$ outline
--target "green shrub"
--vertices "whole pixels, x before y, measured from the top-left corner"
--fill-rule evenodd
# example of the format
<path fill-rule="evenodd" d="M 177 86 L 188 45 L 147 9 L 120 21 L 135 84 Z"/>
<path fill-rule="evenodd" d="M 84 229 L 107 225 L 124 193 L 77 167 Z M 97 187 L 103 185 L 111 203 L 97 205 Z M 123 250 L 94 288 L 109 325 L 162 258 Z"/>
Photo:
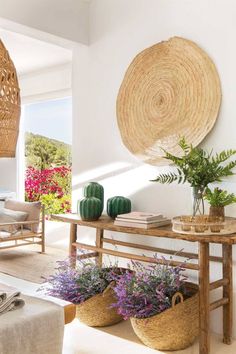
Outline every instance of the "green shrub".
<path fill-rule="evenodd" d="M 55 195 L 56 194 L 45 194 L 40 197 L 40 201 L 41 201 L 45 208 L 45 213 L 46 215 L 55 214 L 60 214 L 67 213 L 71 211 L 71 196 L 69 195 L 65 195 L 60 198 L 56 198 Z"/>

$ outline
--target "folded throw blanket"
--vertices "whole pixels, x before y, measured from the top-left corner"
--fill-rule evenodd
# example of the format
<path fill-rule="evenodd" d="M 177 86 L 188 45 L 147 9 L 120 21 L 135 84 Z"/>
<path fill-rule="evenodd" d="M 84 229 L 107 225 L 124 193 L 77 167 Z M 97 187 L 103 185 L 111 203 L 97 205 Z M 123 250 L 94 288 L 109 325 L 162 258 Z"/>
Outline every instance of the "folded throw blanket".
<path fill-rule="evenodd" d="M 2 292 L 0 290 L 0 315 L 13 310 L 21 308 L 24 306 L 25 302 L 23 299 L 19 298 L 20 294 L 20 292 L 14 292 L 10 293 Z"/>
<path fill-rule="evenodd" d="M 62 350 L 64 329 L 64 307 L 52 302 L 32 296 L 27 296 L 21 293 L 21 297 L 25 302 L 26 306 L 24 306 L 17 311 L 8 311 L 7 313 L 0 317 L 0 354 L 62 354 Z M 0 292 L 10 293 L 17 292 L 17 289 L 7 286 L 4 284 L 0 284 Z"/>

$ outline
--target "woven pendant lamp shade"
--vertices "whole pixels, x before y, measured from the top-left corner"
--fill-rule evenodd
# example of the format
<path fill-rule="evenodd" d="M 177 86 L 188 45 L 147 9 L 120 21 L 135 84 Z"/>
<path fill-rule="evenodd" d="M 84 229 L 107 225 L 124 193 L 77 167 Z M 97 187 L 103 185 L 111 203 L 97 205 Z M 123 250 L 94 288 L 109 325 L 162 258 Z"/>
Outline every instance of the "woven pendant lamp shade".
<path fill-rule="evenodd" d="M 128 68 L 120 88 L 117 100 L 117 118 L 122 140 L 129 151 L 145 162 L 154 165 L 169 164 L 163 157 L 163 148 L 174 154 L 179 155 L 181 151 L 177 144 L 180 138 L 184 136 L 187 142 L 197 146 L 211 130 L 217 118 L 221 101 L 221 93 L 220 80 L 215 65 L 204 51 L 191 41 L 178 37 L 173 37 L 167 41 L 161 42 L 143 51 L 136 56 Z"/>
<path fill-rule="evenodd" d="M 6 49 L 1 40 L 0 41 L 0 157 L 15 157 L 16 146 L 17 142 L 19 128 L 20 114 L 21 110 L 20 101 L 20 93 L 16 71 L 13 63 Z"/>

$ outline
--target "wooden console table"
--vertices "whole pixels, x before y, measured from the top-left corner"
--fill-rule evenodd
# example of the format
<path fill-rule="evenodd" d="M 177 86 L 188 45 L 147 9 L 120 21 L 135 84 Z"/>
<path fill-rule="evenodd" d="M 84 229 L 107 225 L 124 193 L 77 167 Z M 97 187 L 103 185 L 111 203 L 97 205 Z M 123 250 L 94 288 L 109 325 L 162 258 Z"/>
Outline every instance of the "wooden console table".
<path fill-rule="evenodd" d="M 226 235 L 199 235 L 193 234 L 187 235 L 173 232 L 170 226 L 148 229 L 133 228 L 129 227 L 115 226 L 113 220 L 106 216 L 102 217 L 97 221 L 90 222 L 81 220 L 77 214 L 68 214 L 64 215 L 53 215 L 54 220 L 70 223 L 70 256 L 75 257 L 77 248 L 93 251 L 81 257 L 85 258 L 96 257 L 98 263 L 102 264 L 102 255 L 105 254 L 146 262 L 158 262 L 153 258 L 105 248 L 103 244 L 110 244 L 159 253 L 174 255 L 177 252 L 172 250 L 110 239 L 104 236 L 104 231 L 106 230 L 123 233 L 141 235 L 149 237 L 177 239 L 192 242 L 198 242 L 198 253 L 178 252 L 178 256 L 190 259 L 194 259 L 198 262 L 181 262 L 173 260 L 169 263 L 174 266 L 181 265 L 185 268 L 198 271 L 200 301 L 199 306 L 199 354 L 210 354 L 209 338 L 209 319 L 210 311 L 222 306 L 223 308 L 223 342 L 226 344 L 231 344 L 232 332 L 232 300 L 233 296 L 232 275 L 232 245 L 236 243 L 236 234 Z M 96 229 L 96 239 L 95 246 L 90 245 L 79 242 L 77 235 L 77 225 L 92 227 Z M 210 261 L 214 262 L 218 262 L 222 264 L 223 278 L 211 283 L 210 282 L 210 272 L 209 265 Z M 218 244 L 222 244 L 222 257 L 210 256 L 209 247 L 210 243 Z M 222 287 L 223 287 L 223 294 L 222 298 L 210 304 L 209 295 L 210 291 Z M 164 261 L 159 260 L 160 264 Z"/>

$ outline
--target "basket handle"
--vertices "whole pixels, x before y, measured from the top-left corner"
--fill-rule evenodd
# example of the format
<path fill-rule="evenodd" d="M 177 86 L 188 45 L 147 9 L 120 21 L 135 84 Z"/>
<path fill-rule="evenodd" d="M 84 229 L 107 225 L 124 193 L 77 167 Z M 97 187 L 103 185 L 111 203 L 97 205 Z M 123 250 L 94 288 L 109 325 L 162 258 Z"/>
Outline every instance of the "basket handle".
<path fill-rule="evenodd" d="M 181 303 L 183 303 L 184 299 L 182 293 L 178 292 L 177 292 L 173 295 L 172 300 L 172 308 L 176 306 L 176 302 L 179 297 Z"/>
<path fill-rule="evenodd" d="M 103 297 L 107 292 L 108 290 L 112 288 L 113 285 L 115 285 L 115 281 L 113 281 L 110 283 L 109 284 L 104 290 L 102 294 Z"/>

